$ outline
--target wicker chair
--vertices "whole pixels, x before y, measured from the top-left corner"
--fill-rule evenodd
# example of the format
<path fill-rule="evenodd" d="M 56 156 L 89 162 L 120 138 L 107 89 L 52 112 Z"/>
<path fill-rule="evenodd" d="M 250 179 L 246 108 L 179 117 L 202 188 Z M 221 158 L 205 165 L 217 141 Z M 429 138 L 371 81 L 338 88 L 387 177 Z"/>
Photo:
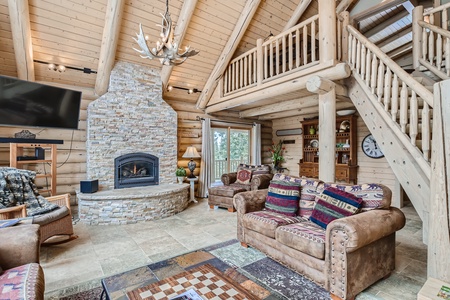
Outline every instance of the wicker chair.
<path fill-rule="evenodd" d="M 23 218 L 22 223 L 40 224 L 41 245 L 50 237 L 62 235 L 67 235 L 69 239 L 52 243 L 45 243 L 48 244 L 55 244 L 69 241 L 77 238 L 73 231 L 72 219 L 70 207 L 70 194 L 69 193 L 45 198 L 50 202 L 57 204 L 59 208 L 48 213 L 27 218 L 26 208 L 25 205 L 20 205 L 13 207 L 2 209 L 0 209 L 0 220 Z"/>

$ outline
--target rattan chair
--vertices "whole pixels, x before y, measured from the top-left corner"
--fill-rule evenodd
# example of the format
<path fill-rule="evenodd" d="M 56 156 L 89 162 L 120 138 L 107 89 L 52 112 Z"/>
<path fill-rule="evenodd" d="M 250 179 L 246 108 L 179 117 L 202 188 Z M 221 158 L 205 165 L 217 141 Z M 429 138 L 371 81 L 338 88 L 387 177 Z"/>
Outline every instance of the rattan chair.
<path fill-rule="evenodd" d="M 23 218 L 22 223 L 40 224 L 41 244 L 51 237 L 63 235 L 68 235 L 67 239 L 45 244 L 57 244 L 69 241 L 77 238 L 73 231 L 72 218 L 70 207 L 70 194 L 63 194 L 45 198 L 50 202 L 57 204 L 59 208 L 44 214 L 27 218 L 26 207 L 25 205 L 20 205 L 8 208 L 0 209 L 0 220 L 3 220 L 19 218 Z"/>

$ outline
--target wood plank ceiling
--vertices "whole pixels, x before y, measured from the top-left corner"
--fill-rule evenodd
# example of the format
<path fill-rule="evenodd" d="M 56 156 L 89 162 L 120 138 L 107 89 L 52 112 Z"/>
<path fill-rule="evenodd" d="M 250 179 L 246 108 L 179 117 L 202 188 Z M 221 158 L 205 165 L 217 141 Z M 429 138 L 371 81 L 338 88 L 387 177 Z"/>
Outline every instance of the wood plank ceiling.
<path fill-rule="evenodd" d="M 94 89 L 98 73 L 86 73 L 72 68 L 98 70 L 102 40 L 109 0 L 28 0 L 35 75 L 35 81 L 51 82 L 83 88 Z M 189 22 L 182 45 L 189 45 L 200 52 L 197 56 L 191 57 L 183 64 L 172 69 L 168 84 L 186 89 L 195 88 L 201 91 L 210 76 L 248 1 L 238 0 L 219 1 L 215 0 L 197 0 L 193 14 Z M 132 47 L 138 47 L 132 38 L 139 29 L 138 24 L 142 23 L 144 31 L 152 45 L 157 41 L 160 31 L 161 15 L 165 10 L 165 0 L 124 0 L 123 10 L 115 56 L 115 60 L 124 61 L 161 69 L 159 60 L 142 59 Z M 297 6 L 306 0 L 261 0 L 258 7 L 233 56 L 235 57 L 254 47 L 258 38 L 265 38 L 271 33 L 276 34 L 280 33 L 291 17 Z M 361 29 L 366 32 L 375 31 L 371 33 L 374 42 L 385 43 L 383 50 L 392 51 L 400 45 L 406 43 L 410 34 L 408 30 L 410 16 L 402 5 L 398 5 L 360 22 Z M 0 0 L 0 74 L 17 77 L 17 70 L 9 14 L 8 0 Z M 200 93 L 188 94 L 186 90 L 174 88 L 171 92 L 165 92 L 164 97 L 168 102 L 175 101 L 193 105 L 197 102 Z M 179 18 L 183 5 L 183 0 L 169 0 L 169 10 L 175 25 Z M 404 16 L 382 33 L 375 27 L 400 14 Z M 303 20 L 317 13 L 317 1 L 313 0 L 301 18 Z M 64 72 L 53 71 L 48 69 L 47 63 L 61 64 L 69 68 Z M 387 40 L 402 29 L 406 34 L 393 42 Z M 279 101 L 285 101 L 300 97 L 296 95 L 288 95 Z"/>

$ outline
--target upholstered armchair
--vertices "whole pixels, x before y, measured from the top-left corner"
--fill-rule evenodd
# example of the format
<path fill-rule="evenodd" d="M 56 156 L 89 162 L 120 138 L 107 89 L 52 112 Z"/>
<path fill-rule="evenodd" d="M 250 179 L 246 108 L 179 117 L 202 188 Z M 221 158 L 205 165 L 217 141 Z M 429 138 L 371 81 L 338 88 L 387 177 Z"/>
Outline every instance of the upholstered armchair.
<path fill-rule="evenodd" d="M 63 241 L 71 240 L 77 238 L 74 234 L 73 230 L 72 219 L 70 208 L 70 194 L 64 194 L 45 198 L 40 195 L 34 182 L 36 174 L 32 171 L 13 168 L 0 168 L 0 220 L 17 219 L 21 219 L 21 224 L 36 224 L 40 225 L 40 237 L 41 243 L 45 242 L 48 238 L 58 235 L 67 235 L 69 238 Z"/>
<path fill-rule="evenodd" d="M 40 236 L 39 225 L 17 225 L 12 227 L 0 228 L 0 258 L 0 296 L 1 299 L 31 299 L 40 300 L 44 299 L 45 284 L 43 271 L 39 263 Z M 14 288 L 8 288 L 14 285 Z"/>
<path fill-rule="evenodd" d="M 227 208 L 231 212 L 235 211 L 233 204 L 233 197 L 238 193 L 246 191 L 264 189 L 268 187 L 273 176 L 270 166 L 266 165 L 252 165 L 240 164 L 238 167 L 236 172 L 223 174 L 220 179 L 224 185 L 210 188 L 208 190 L 208 205 L 212 208 L 215 206 Z"/>

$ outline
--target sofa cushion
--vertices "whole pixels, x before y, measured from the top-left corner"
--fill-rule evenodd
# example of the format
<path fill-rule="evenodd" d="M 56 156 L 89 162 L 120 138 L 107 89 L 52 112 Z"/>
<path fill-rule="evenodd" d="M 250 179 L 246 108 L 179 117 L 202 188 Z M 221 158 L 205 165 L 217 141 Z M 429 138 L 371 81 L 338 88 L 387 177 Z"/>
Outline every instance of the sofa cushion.
<path fill-rule="evenodd" d="M 231 197 L 231 198 L 237 193 L 247 191 L 247 190 L 244 186 L 236 184 L 231 184 L 233 185 L 226 186 L 222 186 L 212 187 L 208 189 L 208 194 L 211 195 L 215 195 L 225 197 Z"/>
<path fill-rule="evenodd" d="M 292 217 L 281 214 L 274 212 L 264 210 L 262 211 L 258 211 L 245 214 L 242 219 L 244 227 L 262 234 L 266 236 L 271 238 L 275 238 L 275 230 L 280 226 L 296 223 L 300 221 L 298 217 Z"/>
<path fill-rule="evenodd" d="M 265 203 L 265 207 L 267 210 L 276 212 L 290 216 L 296 216 L 297 210 L 298 212 L 299 203 L 300 187 L 298 183 L 291 182 L 285 181 L 276 181 L 272 180 L 269 186 L 267 198 Z"/>
<path fill-rule="evenodd" d="M 326 228 L 328 224 L 334 220 L 352 215 L 356 213 L 360 208 L 362 204 L 362 199 L 357 197 L 354 195 L 338 189 L 333 187 L 328 187 L 323 191 L 321 195 L 317 196 L 317 200 L 310 219 L 313 222 L 324 228 Z"/>
<path fill-rule="evenodd" d="M 340 190 L 348 192 L 355 195 L 363 200 L 361 211 L 368 211 L 374 209 L 388 209 L 391 204 L 391 191 L 386 187 L 382 185 L 374 183 L 370 183 L 357 185 L 348 185 L 332 183 L 326 183 L 323 185 L 323 189 L 330 187 L 334 187 Z"/>
<path fill-rule="evenodd" d="M 241 171 L 240 169 L 237 173 L 236 183 L 241 184 L 249 184 L 251 180 L 252 175 L 252 171 L 251 170 L 247 170 L 243 169 Z"/>
<path fill-rule="evenodd" d="M 268 165 L 253 165 L 243 164 L 239 164 L 237 171 L 242 170 L 249 170 L 253 171 L 253 175 L 264 174 L 270 174 L 270 166 Z"/>
<path fill-rule="evenodd" d="M 310 217 L 315 206 L 315 198 L 321 193 L 318 193 L 317 189 L 321 181 L 313 179 L 304 179 L 301 183 L 301 189 L 299 207 L 298 215 L 302 217 L 308 218 Z"/>
<path fill-rule="evenodd" d="M 44 282 L 44 276 L 41 267 L 36 262 L 5 270 L 0 276 L 0 299 L 18 299 L 22 300 L 33 299 L 43 299 L 44 289 L 45 289 Z"/>
<path fill-rule="evenodd" d="M 325 238 L 326 230 L 319 226 L 304 218 L 298 223 L 278 227 L 275 232 L 275 237 L 277 241 L 287 246 L 300 251 L 304 253 L 315 257 L 319 259 L 324 259 L 325 255 Z"/>

